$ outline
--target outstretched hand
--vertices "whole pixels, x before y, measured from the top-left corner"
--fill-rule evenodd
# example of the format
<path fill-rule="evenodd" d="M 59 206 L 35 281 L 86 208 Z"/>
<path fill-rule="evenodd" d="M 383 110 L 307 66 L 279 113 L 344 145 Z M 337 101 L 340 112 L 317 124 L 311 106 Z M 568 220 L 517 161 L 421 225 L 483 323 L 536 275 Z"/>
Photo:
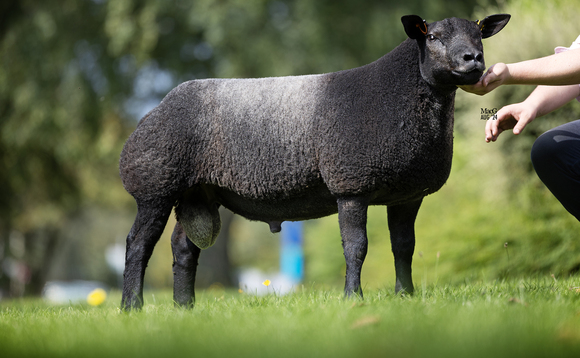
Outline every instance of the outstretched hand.
<path fill-rule="evenodd" d="M 509 129 L 513 129 L 513 133 L 517 135 L 521 133 L 527 124 L 531 122 L 536 118 L 537 114 L 534 109 L 522 102 L 520 103 L 509 105 L 502 108 L 491 118 L 487 121 L 485 130 L 486 136 L 485 138 L 486 142 L 495 141 L 502 132 Z"/>
<path fill-rule="evenodd" d="M 497 63 L 489 68 L 487 72 L 483 75 L 477 83 L 473 85 L 458 86 L 462 89 L 467 92 L 473 93 L 479 95 L 485 95 L 506 82 L 510 75 L 508 67 L 505 63 Z"/>

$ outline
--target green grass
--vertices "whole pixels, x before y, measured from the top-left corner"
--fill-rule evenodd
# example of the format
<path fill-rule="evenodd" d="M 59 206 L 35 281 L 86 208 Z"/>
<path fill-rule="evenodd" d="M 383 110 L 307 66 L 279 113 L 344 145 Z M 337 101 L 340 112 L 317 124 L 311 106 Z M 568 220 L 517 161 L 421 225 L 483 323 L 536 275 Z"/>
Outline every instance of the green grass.
<path fill-rule="evenodd" d="M 287 296 L 272 295 L 261 297 L 226 291 L 205 291 L 199 293 L 196 307 L 190 311 L 174 309 L 169 292 L 146 293 L 143 312 L 120 313 L 118 309 L 119 295 L 114 293 L 100 308 L 83 305 L 53 306 L 40 300 L 4 301 L 0 306 L 0 357 L 126 357 L 131 356 L 148 357 L 185 355 L 199 357 L 489 357 L 576 357 L 580 355 L 580 277 L 557 280 L 547 277 L 523 280 L 465 284 L 456 286 L 429 286 L 412 297 L 401 297 L 384 290 L 367 290 L 364 300 L 344 300 L 340 291 L 306 288 Z"/>

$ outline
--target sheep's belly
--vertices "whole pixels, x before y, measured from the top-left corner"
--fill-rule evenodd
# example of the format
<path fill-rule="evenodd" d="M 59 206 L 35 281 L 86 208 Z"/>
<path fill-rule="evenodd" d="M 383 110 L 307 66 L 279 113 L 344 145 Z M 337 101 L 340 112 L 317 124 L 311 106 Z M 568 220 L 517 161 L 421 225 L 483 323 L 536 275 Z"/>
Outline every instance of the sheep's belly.
<path fill-rule="evenodd" d="M 227 189 L 221 188 L 215 188 L 215 193 L 217 201 L 222 205 L 235 213 L 252 220 L 268 222 L 279 221 L 295 221 L 319 218 L 337 213 L 337 204 L 336 197 L 331 194 L 326 187 L 311 188 L 297 195 L 278 198 L 260 198 L 260 199 L 245 197 Z"/>

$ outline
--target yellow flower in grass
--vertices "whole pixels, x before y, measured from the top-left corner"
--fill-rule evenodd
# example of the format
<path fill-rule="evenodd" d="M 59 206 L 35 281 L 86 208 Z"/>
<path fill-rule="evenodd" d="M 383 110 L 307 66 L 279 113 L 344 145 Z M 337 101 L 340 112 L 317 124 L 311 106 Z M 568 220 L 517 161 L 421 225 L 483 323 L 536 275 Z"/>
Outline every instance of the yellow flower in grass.
<path fill-rule="evenodd" d="M 106 291 L 101 288 L 96 288 L 88 294 L 87 299 L 87 303 L 92 306 L 98 306 L 102 304 L 106 299 L 107 295 Z"/>
<path fill-rule="evenodd" d="M 262 284 L 267 287 L 270 286 L 271 282 L 270 280 L 265 280 Z"/>

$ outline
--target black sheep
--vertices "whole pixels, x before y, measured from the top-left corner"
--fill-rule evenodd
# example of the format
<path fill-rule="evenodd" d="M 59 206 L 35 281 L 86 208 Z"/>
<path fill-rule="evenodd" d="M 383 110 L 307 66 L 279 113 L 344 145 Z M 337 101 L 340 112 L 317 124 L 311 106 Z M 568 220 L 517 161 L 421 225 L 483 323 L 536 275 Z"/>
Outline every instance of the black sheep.
<path fill-rule="evenodd" d="M 476 83 L 485 69 L 481 39 L 494 35 L 508 23 L 510 15 L 494 15 L 477 22 L 454 18 L 428 24 L 419 17 L 412 15 L 401 18 L 409 39 L 373 63 L 354 69 L 319 75 L 253 79 L 210 79 L 185 82 L 170 92 L 159 105 L 144 117 L 126 143 L 121 155 L 120 172 L 126 190 L 135 198 L 138 208 L 136 220 L 128 236 L 122 305 L 123 310 L 142 306 L 143 277 L 147 263 L 173 208 L 178 221 L 172 237 L 174 264 L 174 298 L 177 305 L 193 305 L 195 274 L 200 250 L 212 245 L 220 229 L 218 209 L 221 205 L 249 219 L 269 223 L 272 231 L 279 231 L 281 222 L 320 218 L 337 212 L 347 267 L 345 295 L 361 294 L 360 273 L 367 250 L 366 222 L 368 205 L 386 205 L 396 271 L 396 291 L 413 292 L 411 264 L 415 241 L 414 222 L 423 197 L 436 191 L 446 182 L 451 168 L 452 154 L 454 98 L 457 86 Z"/>

